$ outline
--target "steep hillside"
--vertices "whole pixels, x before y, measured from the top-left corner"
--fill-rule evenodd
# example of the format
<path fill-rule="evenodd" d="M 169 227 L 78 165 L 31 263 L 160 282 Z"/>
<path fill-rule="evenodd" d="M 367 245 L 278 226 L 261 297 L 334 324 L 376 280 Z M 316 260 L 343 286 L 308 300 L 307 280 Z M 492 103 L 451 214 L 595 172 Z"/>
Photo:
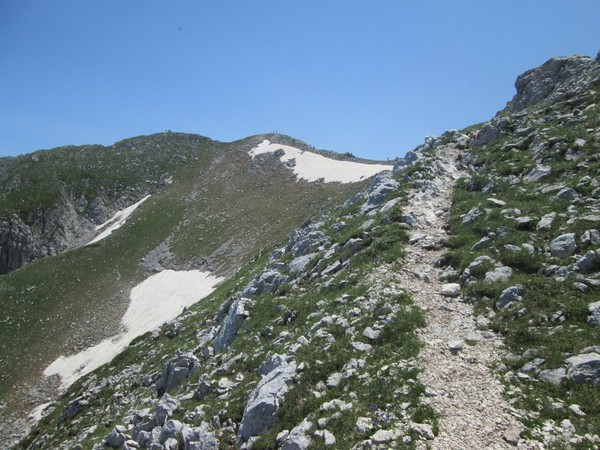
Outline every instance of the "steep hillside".
<path fill-rule="evenodd" d="M 327 209 L 277 240 L 262 242 L 260 232 L 250 238 L 263 252 L 238 271 L 228 270 L 218 251 L 203 250 L 207 259 L 188 266 L 191 222 L 198 214 L 193 201 L 182 205 L 175 234 L 170 230 L 148 246 L 136 226 L 152 227 L 164 195 L 163 209 L 181 196 L 167 197 L 177 182 L 145 201 L 137 214 L 106 243 L 33 263 L 9 276 L 46 263 L 80 255 L 120 242 L 149 268 L 204 268 L 229 278 L 179 316 L 136 339 L 111 362 L 76 380 L 63 395 L 38 409 L 39 422 L 18 448 L 280 449 L 367 448 L 503 449 L 596 448 L 600 445 L 600 58 L 574 57 L 553 59 L 517 78 L 515 98 L 489 122 L 427 139 L 389 172 L 380 173 L 356 195 L 339 191 Z M 273 136 L 255 138 L 241 157 L 252 171 L 272 181 L 278 172 L 307 189 L 324 188 L 329 172 L 318 183 L 303 181 L 302 151 L 269 145 Z M 231 189 L 231 177 L 211 196 Z M 243 196 L 252 185 L 245 185 L 234 194 Z M 234 241 L 224 254 L 234 251 L 241 241 Z M 161 250 L 165 242 L 178 253 Z M 269 203 L 262 214 L 277 206 Z M 118 283 L 126 294 L 129 285 Z"/>
<path fill-rule="evenodd" d="M 600 58 L 575 57 L 554 59 L 520 76 L 516 81 L 517 93 L 507 107 L 488 123 L 471 131 L 475 139 L 462 160 L 470 166 L 470 174 L 458 183 L 454 193 L 448 245 L 452 248 L 443 258 L 450 266 L 445 275 L 448 280 L 460 283 L 463 298 L 474 303 L 480 326 L 502 334 L 510 353 L 498 367 L 513 405 L 524 410 L 521 419 L 526 428 L 523 434 L 546 443 L 549 447 L 598 448 L 600 432 L 600 343 L 599 338 L 600 290 Z"/>
<path fill-rule="evenodd" d="M 122 319 L 128 307 L 131 289 L 154 273 L 165 269 L 211 273 L 215 276 L 228 278 L 266 248 L 271 248 L 303 221 L 355 193 L 365 183 L 308 182 L 301 179 L 275 155 L 250 156 L 248 152 L 266 139 L 308 149 L 306 145 L 287 137 L 278 135 L 258 136 L 229 144 L 219 143 L 195 136 L 164 134 L 125 141 L 107 149 L 61 149 L 20 157 L 34 165 L 46 158 L 53 162 L 41 167 L 53 167 L 57 170 L 33 172 L 28 162 L 25 170 L 14 161 L 6 173 L 21 173 L 21 193 L 36 202 L 18 210 L 16 193 L 6 199 L 25 224 L 28 211 L 48 211 L 57 217 L 59 235 L 69 224 L 87 222 L 87 230 L 78 241 L 70 241 L 78 247 L 53 257 L 36 260 L 17 270 L 0 277 L 1 329 L 0 359 L 4 367 L 0 377 L 0 395 L 5 403 L 3 414 L 25 414 L 34 402 L 51 398 L 58 379 L 41 377 L 42 371 L 60 355 L 70 355 L 95 345 L 123 329 Z M 128 206 L 150 195 L 119 229 L 100 241 L 87 246 L 80 246 L 100 233 L 84 213 L 68 217 L 59 212 L 62 203 L 78 197 L 83 185 L 92 186 L 89 204 L 107 204 L 109 196 L 102 195 L 116 185 L 113 198 L 125 191 L 133 194 L 119 199 L 93 222 L 106 222 L 118 208 Z M 59 203 L 50 203 L 47 210 L 42 209 L 39 196 L 58 191 Z M 94 178 L 77 178 L 81 172 L 94 173 Z M 27 178 L 40 180 L 38 184 L 23 182 Z M 13 432 L 13 423 L 2 419 L 3 424 L 11 424 L 8 431 Z M 30 194 L 23 192 L 24 186 L 31 190 Z M 65 179 L 68 172 L 74 180 Z M 113 169 L 117 175 L 108 177 Z"/>

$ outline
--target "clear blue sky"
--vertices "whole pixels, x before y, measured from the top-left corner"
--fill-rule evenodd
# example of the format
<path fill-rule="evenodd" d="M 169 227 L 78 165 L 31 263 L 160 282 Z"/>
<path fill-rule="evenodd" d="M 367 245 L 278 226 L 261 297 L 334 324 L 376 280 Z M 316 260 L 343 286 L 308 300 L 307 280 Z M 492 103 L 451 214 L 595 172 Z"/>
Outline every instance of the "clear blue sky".
<path fill-rule="evenodd" d="M 280 0 L 157 1 L 153 0 L 0 0 L 0 155 L 14 155 L 62 145 L 99 144 L 109 145 L 124 138 L 167 130 L 197 133 L 225 142 L 273 130 L 294 136 L 318 147 L 379 159 L 400 156 L 423 141 L 424 137 L 490 119 L 513 96 L 515 76 L 554 57 L 580 53 L 595 57 L 600 47 L 600 1 L 520 1 Z"/>

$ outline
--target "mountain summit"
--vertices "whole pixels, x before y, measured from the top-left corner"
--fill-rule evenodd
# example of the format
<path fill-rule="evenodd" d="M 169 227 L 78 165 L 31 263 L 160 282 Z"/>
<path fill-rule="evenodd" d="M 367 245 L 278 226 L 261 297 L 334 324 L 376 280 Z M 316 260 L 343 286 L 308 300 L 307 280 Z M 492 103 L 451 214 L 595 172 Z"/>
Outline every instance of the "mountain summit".
<path fill-rule="evenodd" d="M 262 135 L 227 144 L 195 136 L 167 133 L 125 141 L 108 148 L 62 148 L 2 162 L 7 219 L 28 238 L 3 238 L 16 257 L 0 278 L 3 312 L 2 430 L 6 443 L 21 448 L 275 449 L 500 448 L 597 448 L 600 443 L 600 262 L 600 61 L 585 57 L 556 58 L 516 78 L 517 95 L 491 121 L 429 138 L 392 167 L 319 151 L 288 136 Z M 31 431 L 19 440 L 25 412 L 37 404 L 30 417 Z M 35 165 L 48 158 L 57 174 L 48 177 Z"/>

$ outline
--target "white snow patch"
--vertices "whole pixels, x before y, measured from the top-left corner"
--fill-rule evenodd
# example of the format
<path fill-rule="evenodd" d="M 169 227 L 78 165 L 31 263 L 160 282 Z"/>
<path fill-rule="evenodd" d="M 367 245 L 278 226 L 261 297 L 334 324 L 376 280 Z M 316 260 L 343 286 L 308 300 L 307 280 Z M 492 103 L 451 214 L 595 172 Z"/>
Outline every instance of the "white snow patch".
<path fill-rule="evenodd" d="M 28 417 L 28 419 L 34 423 L 36 423 L 40 421 L 44 416 L 44 413 L 43 415 L 45 409 L 52 404 L 52 402 L 48 402 L 39 405 L 34 408 L 31 412 Z"/>
<path fill-rule="evenodd" d="M 326 182 L 334 182 L 347 183 L 358 182 L 384 171 L 393 169 L 393 165 L 369 164 L 334 160 L 315 153 L 298 149 L 294 147 L 271 143 L 267 140 L 264 141 L 248 153 L 253 159 L 256 155 L 275 152 L 280 149 L 285 153 L 280 158 L 283 163 L 293 159 L 295 160 L 295 164 L 292 169 L 299 179 L 303 179 L 312 182 L 322 179 Z"/>
<path fill-rule="evenodd" d="M 202 272 L 197 270 L 187 271 L 166 270 L 151 276 L 131 290 L 129 307 L 121 320 L 123 331 L 112 337 L 104 340 L 96 345 L 71 356 L 60 356 L 49 366 L 43 371 L 45 376 L 59 375 L 61 379 L 61 388 L 66 388 L 80 377 L 111 361 L 118 354 L 136 337 L 158 327 L 163 323 L 176 317 L 181 313 L 183 307 L 190 306 L 212 293 L 216 287 L 224 278 L 214 276 L 208 272 Z"/>
<path fill-rule="evenodd" d="M 85 245 L 90 245 L 99 241 L 107 237 L 114 231 L 122 226 L 126 221 L 129 216 L 145 201 L 151 196 L 149 194 L 138 202 L 122 210 L 117 212 L 112 218 L 102 224 L 95 227 L 96 231 L 100 230 L 106 227 L 108 227 L 98 235 L 92 240 Z"/>

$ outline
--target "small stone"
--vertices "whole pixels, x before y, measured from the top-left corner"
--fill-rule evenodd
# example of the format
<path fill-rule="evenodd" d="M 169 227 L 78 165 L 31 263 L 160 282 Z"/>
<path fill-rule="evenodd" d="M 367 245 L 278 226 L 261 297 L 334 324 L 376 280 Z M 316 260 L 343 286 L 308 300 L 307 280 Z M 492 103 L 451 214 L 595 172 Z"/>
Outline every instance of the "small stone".
<path fill-rule="evenodd" d="M 507 266 L 503 266 L 495 269 L 485 274 L 485 282 L 490 283 L 502 282 L 507 281 L 511 277 L 513 272 L 511 268 Z"/>
<path fill-rule="evenodd" d="M 573 189 L 569 187 L 564 187 L 566 188 L 561 189 L 555 196 L 556 199 L 561 200 L 573 200 L 579 197 L 579 194 Z"/>
<path fill-rule="evenodd" d="M 575 251 L 577 247 L 575 240 L 575 233 L 568 233 L 560 236 L 551 241 L 550 246 L 551 257 L 561 258 L 565 258 L 572 255 Z"/>
<path fill-rule="evenodd" d="M 556 212 L 551 212 L 551 213 L 544 215 L 541 219 L 536 226 L 537 231 L 538 230 L 549 230 L 551 227 L 554 220 L 556 216 Z"/>
<path fill-rule="evenodd" d="M 506 307 L 512 302 L 517 301 L 521 301 L 522 299 L 521 295 L 524 293 L 524 288 L 520 285 L 516 285 L 508 288 L 502 291 L 496 304 L 496 309 L 501 309 Z"/>
<path fill-rule="evenodd" d="M 569 419 L 565 419 L 561 422 L 561 426 L 564 431 L 569 434 L 574 434 L 576 431 L 575 427 Z"/>
<path fill-rule="evenodd" d="M 336 439 L 335 437 L 330 431 L 326 430 L 317 430 L 319 431 L 315 431 L 314 435 L 319 438 L 320 438 L 324 441 L 324 445 L 327 447 L 335 444 L 336 443 Z"/>
<path fill-rule="evenodd" d="M 592 352 L 569 357 L 566 361 L 568 365 L 567 377 L 574 382 L 590 382 L 596 385 L 600 384 L 600 354 Z"/>
<path fill-rule="evenodd" d="M 457 353 L 462 350 L 463 350 L 464 346 L 464 344 L 462 340 L 453 340 L 448 343 L 448 347 L 452 353 Z"/>
<path fill-rule="evenodd" d="M 490 206 L 496 207 L 500 207 L 502 208 L 506 206 L 506 202 L 503 201 L 492 197 L 493 198 L 488 198 L 487 201 Z"/>
<path fill-rule="evenodd" d="M 591 326 L 597 327 L 600 328 L 600 301 L 596 302 L 594 302 L 588 305 L 588 310 L 590 314 L 587 319 L 587 323 Z"/>
<path fill-rule="evenodd" d="M 473 251 L 478 251 L 490 246 L 493 242 L 493 238 L 489 236 L 487 236 L 482 238 L 470 248 Z"/>
<path fill-rule="evenodd" d="M 469 333 L 465 340 L 467 344 L 473 345 L 477 344 L 477 343 L 482 341 L 483 339 L 482 335 L 478 332 L 474 331 Z"/>
<path fill-rule="evenodd" d="M 372 340 L 376 340 L 379 336 L 381 332 L 380 330 L 374 330 L 370 327 L 368 327 L 363 331 L 362 335 Z"/>
<path fill-rule="evenodd" d="M 357 341 L 352 341 L 351 344 L 354 349 L 360 352 L 370 353 L 372 350 L 372 346 L 369 344 Z"/>
<path fill-rule="evenodd" d="M 573 404 L 569 406 L 568 409 L 576 415 L 581 416 L 585 416 L 586 414 L 581 410 L 580 406 L 576 404 Z"/>
<path fill-rule="evenodd" d="M 551 383 L 555 385 L 559 385 L 566 377 L 566 370 L 563 368 L 556 369 L 549 369 L 543 370 L 538 374 L 538 378 L 543 381 Z"/>
<path fill-rule="evenodd" d="M 416 434 L 428 440 L 433 440 L 435 437 L 432 426 L 428 424 L 410 423 L 410 430 Z"/>
<path fill-rule="evenodd" d="M 545 363 L 545 359 L 541 358 L 535 358 L 535 359 L 525 364 L 520 370 L 520 372 L 525 373 L 529 373 L 534 371 L 539 366 Z"/>
<path fill-rule="evenodd" d="M 450 283 L 442 285 L 441 295 L 445 297 L 455 298 L 459 296 L 460 294 L 460 285 L 456 283 Z"/>
<path fill-rule="evenodd" d="M 514 426 L 509 428 L 505 431 L 503 435 L 503 439 L 508 443 L 516 446 L 518 443 L 520 438 L 521 430 L 519 427 Z"/>
<path fill-rule="evenodd" d="M 465 224 L 471 223 L 480 218 L 483 214 L 477 207 L 473 207 L 464 217 L 463 216 L 462 223 L 467 223 Z"/>
<path fill-rule="evenodd" d="M 343 377 L 342 373 L 337 372 L 329 376 L 326 382 L 327 387 L 331 387 L 329 388 L 335 387 L 339 385 Z"/>
<path fill-rule="evenodd" d="M 276 441 L 279 443 L 283 442 L 288 436 L 290 434 L 289 430 L 284 430 L 279 433 L 278 433 L 276 437 Z"/>
<path fill-rule="evenodd" d="M 521 230 L 525 231 L 533 229 L 533 225 L 534 219 L 530 218 L 532 217 L 518 217 L 514 219 L 516 222 L 516 229 Z"/>
<path fill-rule="evenodd" d="M 489 319 L 481 315 L 478 315 L 476 319 L 476 324 L 478 328 L 484 329 L 489 327 L 491 322 Z"/>
<path fill-rule="evenodd" d="M 590 250 L 585 255 L 578 259 L 576 263 L 580 270 L 580 273 L 587 274 L 593 271 L 597 263 L 597 256 L 595 252 Z"/>
<path fill-rule="evenodd" d="M 371 418 L 367 417 L 359 417 L 356 422 L 356 428 L 359 433 L 364 435 L 368 433 L 373 427 Z"/>
<path fill-rule="evenodd" d="M 375 443 L 379 443 L 388 442 L 396 438 L 396 434 L 393 431 L 381 429 L 374 433 L 371 437 L 371 438 Z"/>
<path fill-rule="evenodd" d="M 122 447 L 125 443 L 127 439 L 125 435 L 125 434 L 119 432 L 115 430 L 114 430 L 106 437 L 106 441 L 107 445 L 113 448 L 117 449 Z"/>

